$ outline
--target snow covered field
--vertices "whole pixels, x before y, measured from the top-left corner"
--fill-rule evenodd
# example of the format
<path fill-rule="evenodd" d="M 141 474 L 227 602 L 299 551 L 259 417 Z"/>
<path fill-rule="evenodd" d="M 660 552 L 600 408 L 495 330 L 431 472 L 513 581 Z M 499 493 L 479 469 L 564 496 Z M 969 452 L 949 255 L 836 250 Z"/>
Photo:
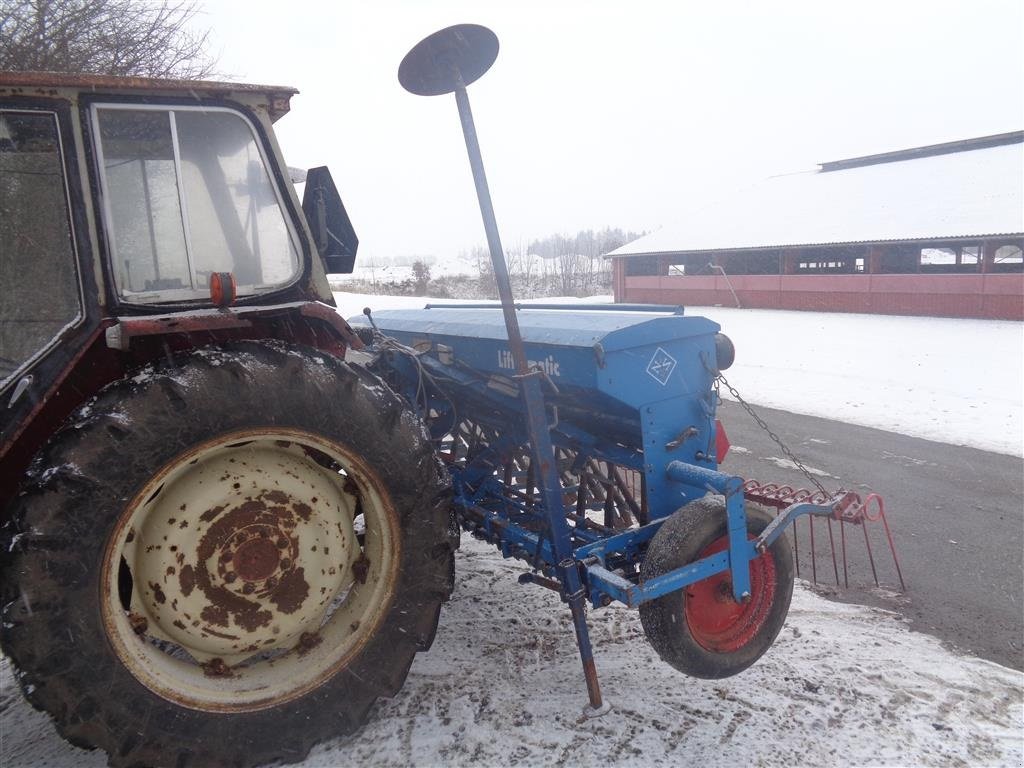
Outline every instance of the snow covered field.
<path fill-rule="evenodd" d="M 614 708 L 610 714 L 590 721 L 579 716 L 586 697 L 567 609 L 549 591 L 517 585 L 518 564 L 502 560 L 491 547 L 466 537 L 457 559 L 457 592 L 444 611 L 434 647 L 415 661 L 405 686 L 396 698 L 378 704 L 367 727 L 357 735 L 317 746 L 303 765 L 321 768 L 344 766 L 708 766 L 750 765 L 768 768 L 799 766 L 1020 766 L 1024 757 L 1024 675 L 988 662 L 954 655 L 929 636 L 909 632 L 894 613 L 827 601 L 803 587 L 797 587 L 788 620 L 774 647 L 750 670 L 734 678 L 712 682 L 686 678 L 660 662 L 646 642 L 636 611 L 614 607 L 589 614 L 603 692 Z M 103 766 L 106 757 L 72 748 L 57 737 L 47 717 L 30 709 L 18 694 L 5 659 L 0 676 L 3 741 L 0 766 Z"/>
<path fill-rule="evenodd" d="M 336 275 L 331 279 L 338 281 L 343 289 L 345 282 L 354 280 L 372 283 L 398 283 L 415 278 L 412 265 L 417 259 L 402 259 L 400 263 L 371 257 L 367 259 L 357 259 L 351 274 L 342 276 Z M 476 258 L 467 254 L 442 259 L 426 256 L 418 259 L 429 268 L 432 279 L 447 277 L 479 275 L 480 267 Z"/>
<path fill-rule="evenodd" d="M 910 632 L 897 614 L 873 608 L 829 602 L 798 583 L 789 618 L 776 644 L 760 662 L 740 676 L 715 682 L 685 678 L 659 661 L 646 642 L 636 613 L 616 606 L 589 614 L 598 668 L 611 714 L 591 721 L 578 717 L 586 696 L 567 609 L 549 592 L 516 584 L 520 564 L 503 561 L 492 548 L 465 537 L 457 559 L 457 592 L 444 611 L 434 648 L 416 659 L 405 687 L 395 699 L 377 704 L 371 723 L 356 736 L 317 746 L 304 766 L 546 765 L 717 766 L 1021 766 L 1024 762 L 1024 674 L 975 658 L 952 653 L 931 637 Z M 1003 322 L 693 308 L 719 322 L 736 343 L 739 356 L 728 377 L 751 402 L 1017 455 L 1022 453 L 1022 326 Z M 47 717 L 30 709 L 19 694 L 5 659 L 0 666 L 0 766 L 102 766 L 105 756 L 79 750 L 58 739 Z M 422 306 L 424 299 L 336 294 L 341 313 L 352 317 L 368 304 L 375 309 Z"/>
<path fill-rule="evenodd" d="M 1019 456 L 1024 455 L 1024 325 L 1020 322 L 709 307 L 692 307 L 687 313 L 705 316 L 719 323 L 737 347 L 736 362 L 726 375 L 743 397 L 753 403 L 934 440 Z M 422 307 L 426 299 L 335 293 L 341 314 L 350 318 L 368 304 L 374 309 Z M 586 301 L 611 301 L 606 295 Z"/>

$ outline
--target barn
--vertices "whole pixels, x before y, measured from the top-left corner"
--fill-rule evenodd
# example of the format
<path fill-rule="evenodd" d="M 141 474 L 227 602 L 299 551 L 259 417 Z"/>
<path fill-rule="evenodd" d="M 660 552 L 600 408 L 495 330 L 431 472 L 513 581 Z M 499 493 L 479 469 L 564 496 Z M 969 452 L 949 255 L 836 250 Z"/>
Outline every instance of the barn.
<path fill-rule="evenodd" d="M 678 220 L 611 252 L 615 301 L 1024 320 L 1024 130 L 823 163 L 812 171 L 772 177 L 717 202 L 683 212 Z"/>

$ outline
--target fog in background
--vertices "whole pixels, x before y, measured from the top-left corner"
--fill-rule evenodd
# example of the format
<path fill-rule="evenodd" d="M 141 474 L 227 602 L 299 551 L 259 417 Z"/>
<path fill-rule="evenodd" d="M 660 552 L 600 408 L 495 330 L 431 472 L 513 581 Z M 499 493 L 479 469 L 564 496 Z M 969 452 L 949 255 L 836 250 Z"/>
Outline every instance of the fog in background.
<path fill-rule="evenodd" d="M 1024 128 L 1024 3 L 1008 2 L 796 2 L 711 4 L 684 2 L 421 2 L 403 1 L 291 2 L 207 0 L 200 23 L 211 25 L 220 71 L 236 80 L 298 86 L 301 91 L 277 129 L 289 165 L 329 164 L 361 239 L 361 257 L 451 256 L 485 242 L 453 96 L 415 97 L 399 87 L 396 70 L 404 54 L 421 38 L 452 23 L 479 23 L 494 29 L 502 46 L 494 67 L 469 89 L 504 243 L 607 225 L 645 232 L 695 212 L 703 202 L 770 175 L 812 168 L 817 162 Z"/>

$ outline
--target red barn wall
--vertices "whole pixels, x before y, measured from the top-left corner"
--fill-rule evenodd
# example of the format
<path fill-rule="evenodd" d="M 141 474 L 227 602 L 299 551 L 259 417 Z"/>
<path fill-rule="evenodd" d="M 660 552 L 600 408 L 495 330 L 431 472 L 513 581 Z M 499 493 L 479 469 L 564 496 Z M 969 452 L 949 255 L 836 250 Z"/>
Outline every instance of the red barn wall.
<path fill-rule="evenodd" d="M 616 259 L 614 285 L 615 301 L 714 306 L 736 306 L 729 282 L 743 307 L 844 312 L 1024 320 L 1024 274 L 868 274 L 846 275 L 729 275 L 728 282 L 721 276 L 625 276 L 620 259 Z"/>

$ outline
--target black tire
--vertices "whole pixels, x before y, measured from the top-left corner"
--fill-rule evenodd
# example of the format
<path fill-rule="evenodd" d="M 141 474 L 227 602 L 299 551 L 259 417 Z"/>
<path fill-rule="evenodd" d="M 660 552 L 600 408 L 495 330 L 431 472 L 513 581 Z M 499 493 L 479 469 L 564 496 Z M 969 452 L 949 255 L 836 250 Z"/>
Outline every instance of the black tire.
<path fill-rule="evenodd" d="M 322 353 L 276 343 L 244 342 L 185 355 L 173 366 L 162 364 L 108 387 L 73 416 L 36 459 L 4 529 L 2 573 L 2 640 L 28 701 L 52 715 L 61 734 L 75 745 L 105 749 L 114 766 L 235 766 L 301 761 L 315 742 L 356 731 L 377 698 L 398 693 L 416 652 L 431 645 L 441 606 L 452 590 L 453 551 L 448 529 L 450 496 L 447 473 L 438 461 L 420 422 L 377 377 Z M 154 619 L 139 629 L 141 647 L 124 652 L 116 601 L 127 611 L 125 567 L 131 601 L 145 592 L 124 560 L 136 531 L 123 532 L 129 508 L 137 512 L 164 491 L 162 483 L 144 503 L 138 497 L 154 477 L 180 478 L 204 453 L 189 453 L 195 445 L 215 445 L 210 454 L 222 462 L 230 449 L 257 451 L 246 442 L 224 443 L 238 433 L 286 461 L 317 463 L 302 479 L 341 486 L 339 467 L 354 481 L 344 485 L 352 518 L 372 500 L 375 530 L 348 536 L 349 584 L 330 595 L 323 625 L 289 650 L 263 656 L 233 676 L 277 674 L 264 700 L 246 690 L 245 706 L 197 697 L 161 694 L 131 653 L 153 656 L 160 639 L 146 638 Z M 362 583 L 352 558 L 369 550 L 371 538 L 380 548 L 379 565 L 364 565 Z M 367 616 L 366 625 L 337 629 L 335 617 L 352 602 L 352 615 Z M 233 542 L 255 529 L 232 521 L 217 546 L 237 546 Z M 318 670 L 303 687 L 273 669 Z M 316 637 L 346 637 L 347 649 L 341 656 Z M 300 572 L 294 560 L 274 559 L 274 574 Z M 121 552 L 117 588 L 110 590 L 111 553 Z M 208 677 L 224 671 L 224 665 L 193 663 Z M 297 435 L 299 450 L 286 441 L 269 439 L 280 434 Z M 334 456 L 351 456 L 351 468 Z M 313 521 L 327 513 L 312 509 Z M 371 607 L 356 614 L 361 600 Z M 227 521 L 241 506 L 222 514 Z"/>
<path fill-rule="evenodd" d="M 793 560 L 788 540 L 783 536 L 777 539 L 767 552 L 751 563 L 752 593 L 750 603 L 738 604 L 732 600 L 728 571 L 674 593 L 670 593 L 640 606 L 641 621 L 648 640 L 663 660 L 684 674 L 705 679 L 714 679 L 732 676 L 748 668 L 767 651 L 783 626 L 789 608 L 793 586 Z M 721 497 L 706 497 L 686 505 L 666 521 L 650 543 L 641 568 L 641 580 L 646 581 L 725 548 L 727 533 L 725 507 Z M 758 535 L 772 519 L 768 514 L 747 507 L 747 523 L 750 537 Z"/>

